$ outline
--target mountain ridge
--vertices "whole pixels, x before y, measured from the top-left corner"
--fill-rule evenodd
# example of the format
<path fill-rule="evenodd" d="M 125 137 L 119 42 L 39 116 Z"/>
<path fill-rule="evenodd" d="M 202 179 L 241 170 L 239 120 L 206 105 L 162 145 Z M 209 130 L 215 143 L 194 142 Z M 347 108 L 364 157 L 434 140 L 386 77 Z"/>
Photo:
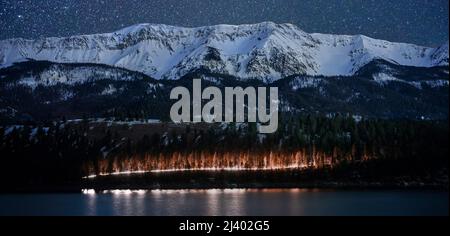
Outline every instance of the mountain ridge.
<path fill-rule="evenodd" d="M 382 59 L 395 64 L 421 67 L 448 66 L 448 42 L 440 47 L 436 48 L 418 46 L 413 44 L 397 43 L 374 39 L 361 35 L 334 35 L 314 33 L 310 34 L 303 31 L 293 24 L 276 24 L 270 21 L 257 24 L 235 25 L 217 25 L 192 28 L 155 24 L 139 24 L 127 27 L 111 33 L 75 36 L 59 38 L 55 37 L 34 40 L 18 39 L 0 40 L 0 68 L 8 67 L 14 63 L 29 60 L 45 60 L 60 63 L 88 63 L 103 64 L 140 72 L 157 79 L 178 79 L 192 71 L 201 68 L 216 73 L 228 74 L 244 79 L 256 78 L 262 80 L 272 81 L 297 74 L 333 76 L 342 75 L 352 75 L 365 65 L 376 59 Z"/>
<path fill-rule="evenodd" d="M 375 60 L 364 66 L 354 76 L 326 76 L 294 75 L 269 83 L 257 79 L 245 80 L 225 74 L 212 73 L 204 69 L 193 71 L 177 80 L 157 80 L 142 73 L 107 65 L 72 63 L 57 63 L 41 61 L 30 61 L 18 63 L 11 67 L 0 69 L 0 121 L 11 123 L 57 119 L 64 117 L 71 119 L 79 119 L 84 116 L 95 117 L 137 117 L 167 120 L 172 102 L 169 98 L 171 89 L 178 86 L 192 88 L 192 79 L 201 78 L 203 87 L 214 86 L 223 89 L 227 87 L 247 87 L 274 86 L 279 88 L 280 101 L 280 111 L 286 114 L 350 114 L 358 116 L 387 119 L 439 120 L 448 118 L 448 67 L 443 66 L 428 68 L 396 65 L 382 60 Z"/>

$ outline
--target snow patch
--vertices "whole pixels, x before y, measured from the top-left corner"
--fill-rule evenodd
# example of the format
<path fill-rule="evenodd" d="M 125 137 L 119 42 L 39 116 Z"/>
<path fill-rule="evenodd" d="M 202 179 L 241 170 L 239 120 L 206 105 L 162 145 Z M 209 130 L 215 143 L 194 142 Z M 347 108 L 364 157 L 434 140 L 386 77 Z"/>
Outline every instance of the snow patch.
<path fill-rule="evenodd" d="M 111 95 L 117 92 L 117 89 L 111 84 L 109 84 L 108 87 L 105 88 L 101 93 L 101 95 Z"/>
<path fill-rule="evenodd" d="M 374 81 L 382 85 L 386 85 L 388 83 L 392 81 L 398 81 L 402 82 L 403 81 L 391 75 L 383 73 L 377 73 L 379 74 L 374 74 L 373 77 Z"/>

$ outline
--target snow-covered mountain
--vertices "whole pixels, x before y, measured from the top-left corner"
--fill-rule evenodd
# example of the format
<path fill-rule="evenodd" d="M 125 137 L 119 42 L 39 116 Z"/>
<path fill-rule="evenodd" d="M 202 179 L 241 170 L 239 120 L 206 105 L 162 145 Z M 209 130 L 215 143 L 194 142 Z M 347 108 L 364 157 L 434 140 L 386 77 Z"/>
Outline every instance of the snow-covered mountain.
<path fill-rule="evenodd" d="M 255 78 L 271 81 L 297 74 L 334 76 L 339 75 L 352 75 L 365 65 L 376 59 L 381 59 L 395 64 L 420 67 L 447 66 L 449 57 L 448 42 L 437 49 L 402 43 L 395 43 L 374 39 L 361 35 L 351 36 L 343 35 L 309 34 L 290 24 L 276 24 L 269 21 L 258 24 L 246 25 L 221 25 L 192 28 L 187 28 L 156 24 L 139 24 L 112 33 L 76 36 L 64 38 L 49 38 L 33 40 L 11 39 L 0 41 L 0 68 L 8 67 L 15 63 L 31 59 L 63 63 L 88 63 L 103 64 L 140 72 L 157 79 L 177 79 L 186 74 L 197 69 L 205 69 L 211 72 L 229 75 L 244 79 Z"/>

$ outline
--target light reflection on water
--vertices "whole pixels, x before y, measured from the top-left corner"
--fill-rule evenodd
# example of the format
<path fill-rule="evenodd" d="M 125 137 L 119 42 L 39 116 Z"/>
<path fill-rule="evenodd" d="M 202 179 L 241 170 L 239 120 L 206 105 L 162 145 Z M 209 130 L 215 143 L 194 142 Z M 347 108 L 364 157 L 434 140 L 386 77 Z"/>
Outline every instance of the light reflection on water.
<path fill-rule="evenodd" d="M 0 195 L 0 215 L 179 215 L 183 216 L 198 215 L 221 215 L 230 216 L 253 215 L 448 215 L 448 192 L 426 191 L 341 191 L 310 189 L 225 189 L 191 190 L 113 190 L 98 192 L 87 189 L 80 194 L 16 194 Z"/>

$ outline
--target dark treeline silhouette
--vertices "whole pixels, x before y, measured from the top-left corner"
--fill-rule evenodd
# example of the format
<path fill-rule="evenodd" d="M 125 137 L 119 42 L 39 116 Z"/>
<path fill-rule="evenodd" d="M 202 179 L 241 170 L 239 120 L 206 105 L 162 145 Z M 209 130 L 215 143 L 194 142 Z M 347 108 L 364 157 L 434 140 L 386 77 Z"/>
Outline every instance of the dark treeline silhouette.
<path fill-rule="evenodd" d="M 265 135 L 258 134 L 256 124 L 205 125 L 202 129 L 194 125 L 178 125 L 176 129 L 163 129 L 159 131 L 149 127 L 140 138 L 129 138 L 113 126 L 106 129 L 103 135 L 94 137 L 89 133 L 93 125 L 87 119 L 75 125 L 68 122 L 52 123 L 40 126 L 0 127 L 0 153 L 2 168 L 0 175 L 2 185 L 6 190 L 28 186 L 78 184 L 83 176 L 105 174 L 122 171 L 210 168 L 266 168 L 270 169 L 288 167 L 329 171 L 333 170 L 337 177 L 362 174 L 371 178 L 388 178 L 402 175 L 420 178 L 431 178 L 439 173 L 448 179 L 448 121 L 377 120 L 373 119 L 357 121 L 351 117 L 339 115 L 331 117 L 308 115 L 297 117 L 282 117 L 277 133 Z M 167 126 L 164 122 L 159 126 Z"/>

